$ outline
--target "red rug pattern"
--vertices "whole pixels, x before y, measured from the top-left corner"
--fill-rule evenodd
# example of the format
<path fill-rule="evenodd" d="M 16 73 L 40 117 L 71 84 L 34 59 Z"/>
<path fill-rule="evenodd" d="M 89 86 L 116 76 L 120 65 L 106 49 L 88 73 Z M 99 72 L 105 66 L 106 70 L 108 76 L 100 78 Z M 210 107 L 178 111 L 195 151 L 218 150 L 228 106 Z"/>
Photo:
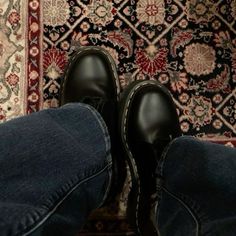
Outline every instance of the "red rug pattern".
<path fill-rule="evenodd" d="M 236 147 L 236 0 L 128 0 L 10 0 L 0 2 L 0 121 L 4 121 L 45 108 L 58 107 L 58 95 L 64 69 L 70 55 L 80 47 L 90 45 L 98 45 L 108 50 L 116 62 L 121 83 L 124 89 L 131 81 L 150 79 L 159 81 L 171 91 L 178 110 L 182 130 L 184 134 L 193 135 L 203 139 Z M 125 235 L 131 231 L 125 221 L 124 214 L 126 194 L 121 201 L 107 209 L 98 211 L 84 229 L 83 235 Z"/>
<path fill-rule="evenodd" d="M 64 1 L 55 0 L 51 1 L 44 1 L 43 7 L 44 11 L 44 79 L 45 83 L 44 90 L 44 107 L 57 106 L 58 91 L 60 86 L 61 76 L 68 58 L 77 48 L 88 45 L 98 45 L 108 50 L 116 61 L 121 83 L 124 88 L 130 81 L 149 79 L 158 80 L 171 91 L 179 112 L 180 123 L 184 134 L 194 135 L 204 139 L 218 140 L 220 142 L 235 142 L 236 128 L 236 66 L 235 62 L 236 52 L 236 29 L 235 0 L 225 2 L 219 1 L 187 0 L 121 0 L 96 0 Z"/>

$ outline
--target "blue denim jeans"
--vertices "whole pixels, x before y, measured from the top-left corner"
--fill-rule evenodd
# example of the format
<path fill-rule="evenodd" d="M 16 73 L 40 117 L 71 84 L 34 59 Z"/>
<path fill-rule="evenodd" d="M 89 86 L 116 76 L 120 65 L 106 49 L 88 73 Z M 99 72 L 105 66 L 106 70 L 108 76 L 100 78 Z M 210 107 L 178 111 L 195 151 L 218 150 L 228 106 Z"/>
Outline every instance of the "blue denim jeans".
<path fill-rule="evenodd" d="M 106 126 L 98 113 L 92 108 L 83 104 L 68 104 L 60 108 L 44 110 L 27 116 L 12 120 L 0 125 L 0 236 L 75 236 L 86 220 L 90 212 L 104 203 L 110 187 L 112 171 L 112 161 L 110 153 L 110 141 Z M 175 139 L 167 148 L 163 154 L 158 166 L 157 172 L 160 177 L 159 186 L 159 201 L 156 219 L 161 236 L 230 236 L 236 235 L 236 149 L 201 141 L 194 138 L 186 136 Z"/>
<path fill-rule="evenodd" d="M 80 104 L 69 104 L 57 109 L 52 109 L 44 110 L 34 114 L 16 119 L 10 121 L 0 125 L 0 219 L 0 236 L 20 236 L 25 235 L 42 236 L 69 236 L 76 235 L 91 211 L 101 205 L 105 199 L 108 192 L 111 180 L 111 168 L 110 141 L 106 126 L 98 113 L 92 108 L 86 105 Z"/>
<path fill-rule="evenodd" d="M 157 223 L 161 236 L 236 236 L 236 149 L 207 142 L 200 141 L 195 138 L 184 136 L 174 140 L 168 147 L 163 155 L 158 167 L 158 172 L 161 177 L 159 182 L 161 191 L 160 190 L 157 219 Z"/>

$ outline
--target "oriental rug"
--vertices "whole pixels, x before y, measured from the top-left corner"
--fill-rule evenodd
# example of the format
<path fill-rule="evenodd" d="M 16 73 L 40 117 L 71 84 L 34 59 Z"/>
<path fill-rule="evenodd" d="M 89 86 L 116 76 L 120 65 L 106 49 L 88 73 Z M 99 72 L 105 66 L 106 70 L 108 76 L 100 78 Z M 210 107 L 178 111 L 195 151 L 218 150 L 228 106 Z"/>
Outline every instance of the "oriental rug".
<path fill-rule="evenodd" d="M 113 57 L 117 65 L 120 80 L 123 88 L 135 80 L 158 80 L 168 88 L 172 94 L 178 110 L 182 130 L 184 134 L 193 135 L 203 139 L 231 146 L 236 146 L 236 0 L 79 0 L 1 0 L 0 5 L 0 121 L 4 121 L 42 109 L 58 106 L 58 96 L 63 73 L 69 56 L 80 47 L 88 45 L 98 45 L 106 49 Z M 127 193 L 129 188 L 127 183 L 125 193 L 118 202 L 108 208 L 100 210 L 94 213 L 90 221 L 79 235 L 127 235 L 132 231 L 125 221 L 125 213 Z"/>

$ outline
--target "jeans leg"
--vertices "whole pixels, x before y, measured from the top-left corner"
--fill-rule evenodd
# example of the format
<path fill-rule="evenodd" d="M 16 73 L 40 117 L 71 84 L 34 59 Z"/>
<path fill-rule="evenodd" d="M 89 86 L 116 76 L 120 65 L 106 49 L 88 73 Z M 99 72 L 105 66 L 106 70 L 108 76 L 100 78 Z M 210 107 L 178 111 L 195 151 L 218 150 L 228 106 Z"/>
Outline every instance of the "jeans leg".
<path fill-rule="evenodd" d="M 162 184 L 158 209 L 157 219 L 158 227 L 160 231 L 160 235 L 183 236 L 183 235 L 190 236 L 204 235 L 215 236 L 235 236 L 236 227 L 236 149 L 223 146 L 207 142 L 200 141 L 194 138 L 185 136 L 175 139 L 170 145 L 164 154 L 160 163 L 158 172 L 162 175 Z"/>
<path fill-rule="evenodd" d="M 111 177 L 111 167 L 110 142 L 109 136 L 104 123 L 99 114 L 92 108 L 83 104 L 68 104 L 60 108 L 44 110 L 31 115 L 15 119 L 0 125 L 0 219 L 0 236 L 20 236 L 25 235 L 42 236 L 70 236 L 75 235 L 84 223 L 90 212 L 101 205 L 106 197 L 110 185 Z"/>

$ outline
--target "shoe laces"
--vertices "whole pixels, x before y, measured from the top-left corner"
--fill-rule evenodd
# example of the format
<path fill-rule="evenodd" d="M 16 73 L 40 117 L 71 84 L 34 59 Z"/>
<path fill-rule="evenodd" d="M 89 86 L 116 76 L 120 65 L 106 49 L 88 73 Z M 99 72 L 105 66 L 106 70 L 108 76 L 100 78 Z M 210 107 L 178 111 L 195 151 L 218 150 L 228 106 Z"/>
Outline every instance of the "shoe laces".
<path fill-rule="evenodd" d="M 160 196 L 163 184 L 163 180 L 161 176 L 159 175 L 154 174 L 153 178 L 155 179 L 154 182 L 153 190 L 153 194 L 151 196 L 151 200 L 154 202 L 158 201 L 160 198 Z"/>
<path fill-rule="evenodd" d="M 93 107 L 98 111 L 101 112 L 104 108 L 106 101 L 106 100 L 100 97 L 83 97 L 85 98 L 81 99 L 81 102 L 92 106 Z"/>

